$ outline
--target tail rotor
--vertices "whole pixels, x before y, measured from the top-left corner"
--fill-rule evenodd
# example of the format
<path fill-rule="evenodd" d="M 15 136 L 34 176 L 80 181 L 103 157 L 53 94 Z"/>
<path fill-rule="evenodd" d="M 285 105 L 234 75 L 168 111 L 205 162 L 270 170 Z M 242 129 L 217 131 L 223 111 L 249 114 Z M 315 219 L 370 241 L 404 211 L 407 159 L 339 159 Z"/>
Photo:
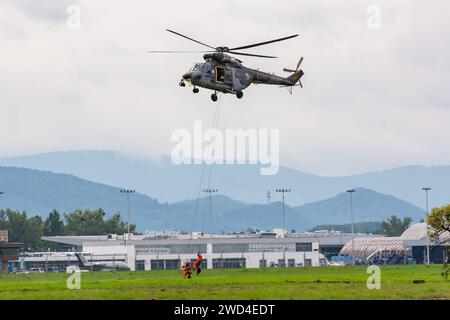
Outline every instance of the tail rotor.
<path fill-rule="evenodd" d="M 290 73 L 292 73 L 294 76 L 297 72 L 298 73 L 300 67 L 304 59 L 304 57 L 301 57 L 298 62 L 295 70 L 287 68 L 284 68 L 283 71 Z M 303 88 L 303 86 L 301 80 L 302 79 L 298 79 L 298 82 L 301 88 Z"/>

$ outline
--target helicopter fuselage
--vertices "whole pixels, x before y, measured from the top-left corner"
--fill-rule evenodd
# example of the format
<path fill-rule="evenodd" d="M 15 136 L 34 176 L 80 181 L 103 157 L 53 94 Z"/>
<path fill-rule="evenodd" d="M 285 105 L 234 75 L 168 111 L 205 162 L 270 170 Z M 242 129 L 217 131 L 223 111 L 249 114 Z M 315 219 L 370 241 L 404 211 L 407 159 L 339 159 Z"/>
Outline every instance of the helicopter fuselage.
<path fill-rule="evenodd" d="M 239 99 L 243 96 L 242 91 L 252 84 L 261 84 L 285 86 L 294 86 L 304 73 L 301 70 L 290 77 L 285 78 L 272 74 L 249 68 L 243 66 L 240 60 L 223 53 L 204 54 L 205 63 L 196 63 L 188 72 L 183 75 L 180 85 L 184 86 L 184 81 L 188 82 L 195 87 L 200 87 L 212 90 L 216 92 L 229 93 L 236 94 Z"/>

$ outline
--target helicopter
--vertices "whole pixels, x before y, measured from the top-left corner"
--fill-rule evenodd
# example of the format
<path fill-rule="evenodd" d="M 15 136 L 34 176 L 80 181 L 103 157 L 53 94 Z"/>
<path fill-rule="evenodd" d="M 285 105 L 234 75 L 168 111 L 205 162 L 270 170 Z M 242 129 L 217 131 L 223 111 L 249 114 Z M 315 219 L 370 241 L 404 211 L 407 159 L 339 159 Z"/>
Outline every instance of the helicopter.
<path fill-rule="evenodd" d="M 289 77 L 284 77 L 250 68 L 244 66 L 242 61 L 231 55 L 238 55 L 265 58 L 278 58 L 274 56 L 246 53 L 238 51 L 277 42 L 287 40 L 299 36 L 297 34 L 281 38 L 248 45 L 230 48 L 225 46 L 214 47 L 172 30 L 166 29 L 166 31 L 194 42 L 212 50 L 204 51 L 147 51 L 150 53 L 204 53 L 203 58 L 206 61 L 202 63 L 195 63 L 193 67 L 183 75 L 178 85 L 185 88 L 186 82 L 193 86 L 193 93 L 198 93 L 200 87 L 215 91 L 211 96 L 211 100 L 215 102 L 218 100 L 217 93 L 234 94 L 240 100 L 243 96 L 243 90 L 253 84 L 279 85 L 281 87 L 286 87 L 291 95 L 293 86 L 303 87 L 301 80 L 304 73 L 300 68 L 303 61 L 303 57 L 300 58 L 295 69 L 284 68 L 283 71 L 291 73 Z"/>

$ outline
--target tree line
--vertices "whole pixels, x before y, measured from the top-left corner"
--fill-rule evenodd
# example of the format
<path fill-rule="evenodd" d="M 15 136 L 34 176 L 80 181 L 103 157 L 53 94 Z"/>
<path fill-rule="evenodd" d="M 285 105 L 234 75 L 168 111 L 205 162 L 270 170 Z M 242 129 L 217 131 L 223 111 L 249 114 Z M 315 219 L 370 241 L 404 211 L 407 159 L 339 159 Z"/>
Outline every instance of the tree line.
<path fill-rule="evenodd" d="M 101 208 L 96 210 L 76 210 L 72 212 L 61 215 L 56 209 L 50 212 L 47 218 L 43 220 L 39 215 L 29 217 L 25 211 L 16 211 L 8 209 L 0 210 L 0 229 L 8 229 L 9 241 L 24 243 L 28 250 L 39 251 L 57 247 L 55 243 L 43 241 L 40 237 L 47 236 L 71 236 L 90 235 L 123 234 L 127 232 L 127 224 L 121 218 L 120 213 L 116 213 L 107 219 L 105 211 Z M 442 242 L 446 234 L 450 233 L 450 205 L 434 208 L 427 217 L 427 222 L 431 229 L 430 236 L 437 243 Z M 401 219 L 395 215 L 380 223 L 380 233 L 386 236 L 399 236 L 410 226 L 412 219 L 408 217 Z M 136 225 L 130 223 L 130 232 L 136 233 Z"/>
<path fill-rule="evenodd" d="M 118 234 L 127 233 L 127 223 L 121 219 L 120 213 L 113 214 L 110 218 L 106 218 L 106 213 L 102 208 L 95 210 L 76 210 L 62 215 L 55 209 L 44 219 L 38 215 L 29 217 L 26 211 L 15 211 L 10 209 L 0 210 L 0 229 L 8 229 L 9 242 L 17 242 L 26 244 L 26 250 L 39 251 L 57 247 L 57 243 L 48 242 L 41 239 L 44 236 L 70 236 L 93 235 Z M 136 225 L 130 223 L 130 232 L 136 233 Z"/>

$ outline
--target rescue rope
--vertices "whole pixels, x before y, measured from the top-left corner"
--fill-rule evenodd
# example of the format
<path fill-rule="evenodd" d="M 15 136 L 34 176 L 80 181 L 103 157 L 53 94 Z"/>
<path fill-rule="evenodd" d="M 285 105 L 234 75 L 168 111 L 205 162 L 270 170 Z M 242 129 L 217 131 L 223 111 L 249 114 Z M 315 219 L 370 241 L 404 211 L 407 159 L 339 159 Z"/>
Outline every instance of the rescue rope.
<path fill-rule="evenodd" d="M 192 222 L 191 227 L 191 240 L 193 237 L 193 233 L 197 217 L 199 204 L 201 197 L 203 182 L 205 175 L 205 171 L 207 166 L 209 167 L 208 180 L 207 188 L 211 187 L 210 186 L 212 171 L 212 164 L 208 165 L 204 160 L 203 153 L 202 155 L 202 169 L 200 179 L 199 188 L 198 186 L 196 201 L 194 209 L 194 213 Z M 219 97 L 217 106 L 214 115 L 212 123 L 212 128 L 217 129 L 219 121 L 221 109 L 221 101 L 220 97 Z M 201 232 L 205 231 L 204 230 L 204 218 L 201 226 Z"/>
<path fill-rule="evenodd" d="M 216 110 L 216 117 L 214 125 L 213 123 L 213 127 L 216 131 L 217 129 L 219 124 L 221 109 L 221 100 L 219 97 L 218 102 L 218 104 Z M 205 208 L 203 217 L 202 222 L 201 231 L 203 234 L 204 230 L 205 222 L 208 211 L 208 203 L 210 201 L 205 201 Z M 208 180 L 206 189 L 210 189 L 211 183 L 211 179 L 214 162 L 208 166 L 209 171 L 208 176 Z M 210 222 L 210 228 L 209 232 L 212 232 L 212 214 L 210 211 L 210 218 L 209 216 Z M 213 142 L 216 144 L 217 139 Z M 209 203 L 210 206 L 212 204 L 210 203 Z"/>

